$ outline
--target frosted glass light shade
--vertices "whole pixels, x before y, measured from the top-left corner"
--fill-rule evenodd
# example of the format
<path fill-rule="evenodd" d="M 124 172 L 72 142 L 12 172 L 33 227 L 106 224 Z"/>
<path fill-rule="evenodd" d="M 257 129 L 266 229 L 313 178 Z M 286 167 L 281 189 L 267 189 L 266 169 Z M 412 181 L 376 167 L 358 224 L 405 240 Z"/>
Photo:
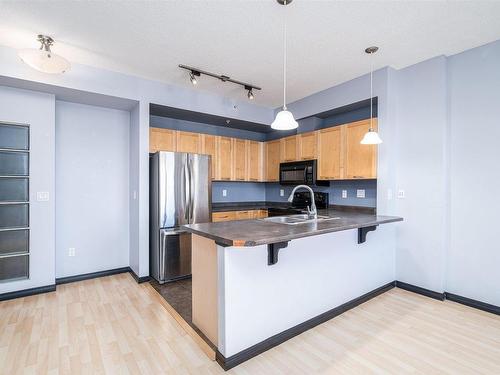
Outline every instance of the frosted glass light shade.
<path fill-rule="evenodd" d="M 275 119 L 271 124 L 271 128 L 277 130 L 288 130 L 295 129 L 299 126 L 297 122 L 294 118 L 292 113 L 286 110 L 281 110 L 283 111 L 278 112 Z"/>
<path fill-rule="evenodd" d="M 60 56 L 49 51 L 42 50 L 38 49 L 23 49 L 18 52 L 18 55 L 24 63 L 37 70 L 45 73 L 54 74 L 58 74 L 63 73 L 69 70 L 71 66 L 68 60 Z"/>
<path fill-rule="evenodd" d="M 362 140 L 359 142 L 362 144 L 369 145 L 373 145 L 380 144 L 383 142 L 379 136 L 377 132 L 372 129 L 370 129 L 364 136 Z"/>

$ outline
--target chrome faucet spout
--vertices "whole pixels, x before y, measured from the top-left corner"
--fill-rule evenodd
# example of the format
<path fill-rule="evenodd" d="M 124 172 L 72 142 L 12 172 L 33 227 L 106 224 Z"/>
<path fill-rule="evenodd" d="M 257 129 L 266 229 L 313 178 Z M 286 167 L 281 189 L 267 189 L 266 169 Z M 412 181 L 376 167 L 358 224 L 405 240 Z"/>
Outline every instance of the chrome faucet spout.
<path fill-rule="evenodd" d="M 310 207 L 307 207 L 308 214 L 310 219 L 317 219 L 317 209 L 315 203 L 314 191 L 308 186 L 306 185 L 297 185 L 292 191 L 289 197 L 288 198 L 288 202 L 292 202 L 294 197 L 295 192 L 300 188 L 304 188 L 304 189 L 308 190 L 311 196 L 311 203 Z"/>

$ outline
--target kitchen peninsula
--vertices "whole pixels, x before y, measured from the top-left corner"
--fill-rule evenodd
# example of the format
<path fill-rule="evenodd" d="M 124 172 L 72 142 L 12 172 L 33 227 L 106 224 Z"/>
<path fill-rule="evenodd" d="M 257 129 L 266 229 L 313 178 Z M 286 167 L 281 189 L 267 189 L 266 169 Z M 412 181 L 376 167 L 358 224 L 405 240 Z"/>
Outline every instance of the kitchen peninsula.
<path fill-rule="evenodd" d="M 375 295 L 391 287 L 393 280 L 393 248 L 386 242 L 394 239 L 394 226 L 381 225 L 404 220 L 402 218 L 355 212 L 331 210 L 319 210 L 318 220 L 308 220 L 304 217 L 273 217 L 261 219 L 208 223 L 185 225 L 186 229 L 192 233 L 192 290 L 193 322 L 217 348 L 217 360 L 226 370 L 310 328 L 327 320 Z"/>

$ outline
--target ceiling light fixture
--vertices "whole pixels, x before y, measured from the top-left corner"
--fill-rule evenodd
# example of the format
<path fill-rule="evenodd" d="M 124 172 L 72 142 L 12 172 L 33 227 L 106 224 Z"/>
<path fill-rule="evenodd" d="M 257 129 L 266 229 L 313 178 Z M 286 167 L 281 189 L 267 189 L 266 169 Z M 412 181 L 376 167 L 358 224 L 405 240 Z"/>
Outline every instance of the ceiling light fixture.
<path fill-rule="evenodd" d="M 261 88 L 254 85 L 236 80 L 228 76 L 224 75 L 220 75 L 199 69 L 181 64 L 178 64 L 179 68 L 184 69 L 189 71 L 190 80 L 193 85 L 197 85 L 197 77 L 201 76 L 202 74 L 218 79 L 223 82 L 228 82 L 236 84 L 244 87 L 244 89 L 248 91 L 247 96 L 249 100 L 254 100 L 254 95 L 253 90 L 261 90 Z"/>
<path fill-rule="evenodd" d="M 377 52 L 379 48 L 375 46 L 365 48 L 365 53 L 370 55 L 371 64 L 370 77 L 370 127 L 368 131 L 364 136 L 360 143 L 366 145 L 374 145 L 381 144 L 382 141 L 378 134 L 373 127 L 373 54 Z"/>
<path fill-rule="evenodd" d="M 284 30 L 283 34 L 284 38 L 283 65 L 283 106 L 281 111 L 276 114 L 275 120 L 271 123 L 271 128 L 277 130 L 289 130 L 297 128 L 298 124 L 291 112 L 287 110 L 286 103 L 286 73 L 287 51 L 287 39 L 286 18 L 286 14 L 285 12 L 284 21 Z M 285 6 L 291 3 L 292 0 L 277 0 L 278 3 Z"/>
<path fill-rule="evenodd" d="M 52 52 L 50 48 L 54 43 L 54 41 L 51 37 L 44 35 L 38 35 L 37 39 L 41 44 L 40 49 L 23 49 L 18 52 L 18 55 L 24 63 L 37 70 L 45 73 L 54 74 L 58 74 L 63 73 L 69 70 L 71 66 L 69 61 L 62 57 Z"/>

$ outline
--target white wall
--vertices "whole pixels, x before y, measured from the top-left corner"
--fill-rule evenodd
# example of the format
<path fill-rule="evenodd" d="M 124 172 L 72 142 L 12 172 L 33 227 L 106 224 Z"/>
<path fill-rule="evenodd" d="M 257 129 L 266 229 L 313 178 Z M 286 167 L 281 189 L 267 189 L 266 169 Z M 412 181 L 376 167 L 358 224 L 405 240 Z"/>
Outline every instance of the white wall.
<path fill-rule="evenodd" d="M 280 250 L 278 264 L 267 266 L 267 244 L 250 248 L 226 247 L 217 246 L 219 271 L 218 280 L 219 299 L 218 303 L 219 319 L 219 349 L 226 358 L 270 337 L 376 289 L 394 280 L 393 249 L 387 245 L 387 239 L 394 236 L 394 229 L 402 223 L 392 223 L 379 226 L 376 231 L 369 233 L 365 244 L 357 244 L 357 229 L 292 240 L 288 243 L 288 247 Z"/>
<path fill-rule="evenodd" d="M 451 164 L 450 175 L 450 246 L 447 265 L 447 291 L 452 293 L 500 306 L 500 249 L 498 233 L 498 221 L 500 209 L 500 200 L 497 190 L 500 183 L 500 148 L 499 144 L 500 132 L 500 41 L 450 57 L 449 62 L 449 99 L 451 142 L 450 151 Z"/>
<path fill-rule="evenodd" d="M 55 99 L 53 95 L 31 91 L 9 88 L 0 86 L 0 120 L 10 122 L 29 124 L 30 128 L 30 278 L 26 280 L 0 283 L 0 293 L 8 292 L 55 284 L 55 143 L 55 129 L 54 125 L 55 109 Z M 48 202 L 36 202 L 36 191 L 49 192 L 50 198 Z"/>
<path fill-rule="evenodd" d="M 56 277 L 64 277 L 129 266 L 129 146 L 130 116 L 129 112 L 93 106 L 57 101 L 56 108 Z M 75 248 L 75 257 L 68 256 L 68 248 Z"/>
<path fill-rule="evenodd" d="M 447 142 L 447 101 L 446 58 L 442 56 L 417 64 L 396 72 L 396 93 L 397 132 L 391 147 L 396 148 L 396 189 L 405 190 L 405 199 L 397 199 L 397 215 L 404 217 L 404 225 L 398 226 L 398 232 L 396 250 L 396 270 L 397 280 L 440 292 L 444 292 L 446 241 L 446 212 L 448 205 L 448 198 L 446 188 L 446 181 L 448 162 L 445 151 Z"/>

